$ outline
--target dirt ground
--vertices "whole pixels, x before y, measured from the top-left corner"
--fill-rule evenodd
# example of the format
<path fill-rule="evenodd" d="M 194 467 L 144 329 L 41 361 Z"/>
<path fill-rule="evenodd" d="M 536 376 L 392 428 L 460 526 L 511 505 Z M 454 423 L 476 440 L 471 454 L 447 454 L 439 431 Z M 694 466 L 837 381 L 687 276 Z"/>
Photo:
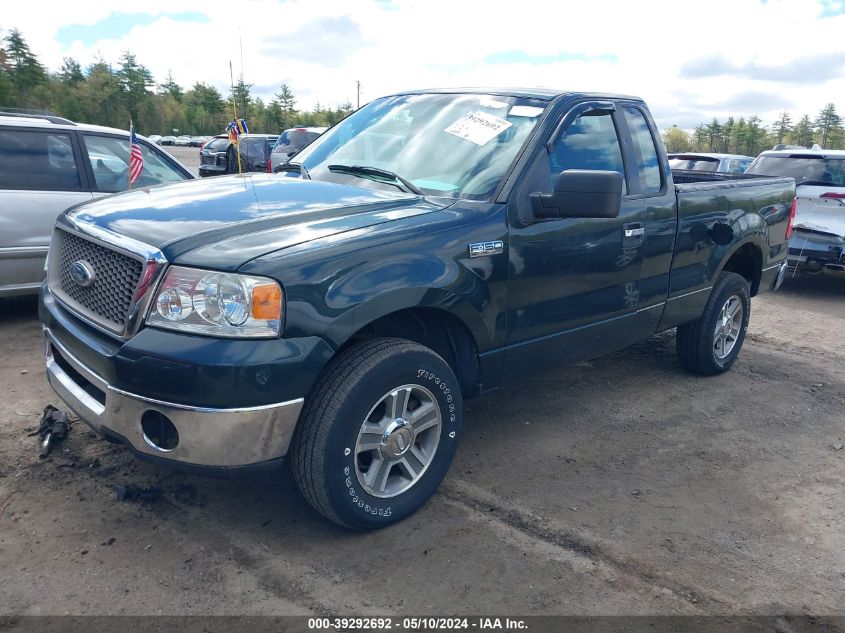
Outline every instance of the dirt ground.
<path fill-rule="evenodd" d="M 0 301 L 0 614 L 716 614 L 845 614 L 845 449 L 845 280 L 817 277 L 789 279 L 782 291 L 754 299 L 748 341 L 732 373 L 708 379 L 691 376 L 678 367 L 672 333 L 663 334 L 624 351 L 506 388 L 468 403 L 463 444 L 439 493 L 415 516 L 382 532 L 349 533 L 320 518 L 299 496 L 289 472 L 247 481 L 223 481 L 178 474 L 135 461 L 128 453 L 99 439 L 81 422 L 47 460 L 37 458 L 35 438 L 27 437 L 47 402 L 59 404 L 43 377 L 42 347 L 34 300 Z M 160 486 L 163 496 L 154 502 L 117 502 L 113 485 Z"/>

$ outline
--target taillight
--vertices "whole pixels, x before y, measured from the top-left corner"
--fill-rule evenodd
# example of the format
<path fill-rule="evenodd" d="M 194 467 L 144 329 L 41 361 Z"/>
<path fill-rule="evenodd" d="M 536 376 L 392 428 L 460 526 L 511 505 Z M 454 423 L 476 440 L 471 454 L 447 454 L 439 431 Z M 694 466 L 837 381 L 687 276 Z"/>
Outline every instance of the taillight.
<path fill-rule="evenodd" d="M 836 199 L 841 200 L 845 200 L 845 193 L 833 192 L 827 192 L 820 195 L 820 198 Z"/>
<path fill-rule="evenodd" d="M 272 173 L 272 164 L 271 159 L 268 159 L 267 162 L 267 173 Z"/>
<path fill-rule="evenodd" d="M 797 207 L 797 197 L 793 199 L 791 206 L 788 223 L 786 229 L 785 235 L 785 239 L 788 240 L 792 237 L 793 231 L 793 221 L 796 213 Z"/>

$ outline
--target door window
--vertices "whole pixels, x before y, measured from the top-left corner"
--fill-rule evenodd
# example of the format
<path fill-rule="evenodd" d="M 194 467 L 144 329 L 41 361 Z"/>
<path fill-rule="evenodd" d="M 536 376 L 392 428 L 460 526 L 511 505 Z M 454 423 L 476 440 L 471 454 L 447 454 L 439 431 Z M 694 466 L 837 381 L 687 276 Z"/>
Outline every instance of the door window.
<path fill-rule="evenodd" d="M 550 167 L 552 182 L 556 180 L 560 172 L 571 169 L 616 171 L 624 176 L 625 174 L 619 141 L 611 113 L 588 112 L 578 117 L 567 129 L 556 145 L 550 157 Z M 626 189 L 623 179 L 623 196 Z"/>
<path fill-rule="evenodd" d="M 642 193 L 656 193 L 660 191 L 662 186 L 661 172 L 655 142 L 644 115 L 638 108 L 626 107 L 623 111 L 633 142 Z"/>
<path fill-rule="evenodd" d="M 93 172 L 96 191 L 111 193 L 127 190 L 128 184 L 129 139 L 86 134 L 83 135 L 85 150 Z M 141 142 L 141 149 L 144 162 L 143 169 L 133 188 L 181 181 L 189 178 L 169 164 L 159 154 Z"/>
<path fill-rule="evenodd" d="M 70 134 L 34 131 L 0 130 L 0 189 L 71 191 L 78 191 L 82 188 L 79 173 L 74 156 Z"/>

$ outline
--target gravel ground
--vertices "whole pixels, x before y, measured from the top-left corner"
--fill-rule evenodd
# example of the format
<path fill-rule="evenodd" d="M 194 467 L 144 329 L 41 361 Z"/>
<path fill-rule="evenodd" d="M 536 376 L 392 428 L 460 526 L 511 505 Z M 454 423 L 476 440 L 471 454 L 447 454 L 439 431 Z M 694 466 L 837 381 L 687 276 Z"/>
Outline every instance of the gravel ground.
<path fill-rule="evenodd" d="M 160 148 L 170 154 L 196 175 L 198 175 L 198 170 L 200 163 L 200 152 L 199 148 L 195 147 L 167 146 Z"/>
<path fill-rule="evenodd" d="M 0 301 L 0 563 L 0 614 L 529 614 L 845 614 L 845 520 L 843 516 L 845 414 L 845 280 L 817 277 L 789 279 L 781 291 L 754 299 L 748 340 L 733 372 L 706 380 L 682 372 L 674 354 L 674 334 L 668 332 L 618 353 L 517 384 L 468 403 L 463 442 L 447 480 L 427 506 L 406 521 L 378 533 L 352 534 L 323 521 L 302 501 L 288 472 L 255 480 L 225 481 L 182 475 L 135 461 L 127 452 L 100 440 L 80 422 L 48 459 L 38 460 L 32 431 L 45 404 L 58 403 L 43 377 L 40 334 L 34 300 Z M 160 486 L 163 496 L 152 502 L 118 502 L 112 485 Z"/>

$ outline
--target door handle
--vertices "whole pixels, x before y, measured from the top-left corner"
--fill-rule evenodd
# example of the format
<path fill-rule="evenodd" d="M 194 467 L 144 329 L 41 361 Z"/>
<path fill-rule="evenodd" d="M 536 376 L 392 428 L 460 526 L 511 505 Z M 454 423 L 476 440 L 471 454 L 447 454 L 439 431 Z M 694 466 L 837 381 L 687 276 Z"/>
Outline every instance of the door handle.
<path fill-rule="evenodd" d="M 628 223 L 623 226 L 623 234 L 625 238 L 642 238 L 645 234 L 645 229 L 642 223 Z"/>

